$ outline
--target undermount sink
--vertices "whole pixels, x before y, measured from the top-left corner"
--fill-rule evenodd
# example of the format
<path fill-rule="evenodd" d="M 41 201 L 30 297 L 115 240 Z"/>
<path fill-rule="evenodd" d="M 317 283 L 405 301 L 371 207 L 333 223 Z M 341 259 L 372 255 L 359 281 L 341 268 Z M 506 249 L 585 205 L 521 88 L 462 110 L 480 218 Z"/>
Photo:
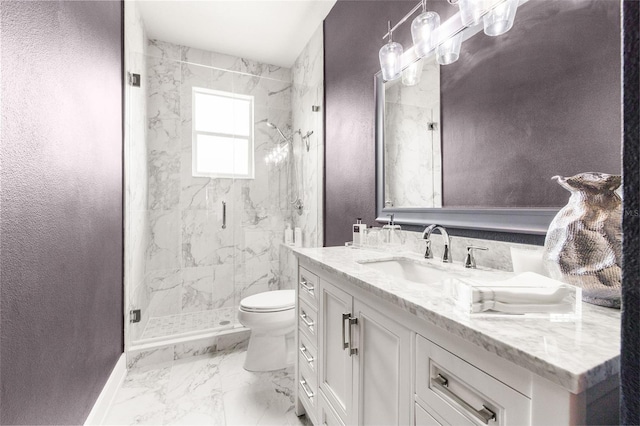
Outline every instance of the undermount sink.
<path fill-rule="evenodd" d="M 408 258 L 398 257 L 390 259 L 368 260 L 357 262 L 365 266 L 374 269 L 387 275 L 406 280 L 425 284 L 438 282 L 447 279 L 461 276 L 462 274 L 451 271 L 432 265 Z"/>

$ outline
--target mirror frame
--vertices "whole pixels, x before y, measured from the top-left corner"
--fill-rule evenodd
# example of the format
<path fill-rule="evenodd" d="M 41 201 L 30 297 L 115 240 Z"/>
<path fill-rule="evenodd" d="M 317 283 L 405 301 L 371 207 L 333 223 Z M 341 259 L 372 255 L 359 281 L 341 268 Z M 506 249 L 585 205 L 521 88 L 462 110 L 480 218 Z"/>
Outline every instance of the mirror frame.
<path fill-rule="evenodd" d="M 561 208 L 435 208 L 413 207 L 384 207 L 384 196 L 385 181 L 384 172 L 384 132 L 385 102 L 384 81 L 380 71 L 374 75 L 375 85 L 374 95 L 376 106 L 375 115 L 376 165 L 376 221 L 382 223 L 388 222 L 388 214 L 394 214 L 394 220 L 398 223 L 407 225 L 426 226 L 436 223 L 440 225 L 456 228 L 540 235 L 545 235 L 552 220 Z M 441 138 L 441 144 L 446 143 Z"/>

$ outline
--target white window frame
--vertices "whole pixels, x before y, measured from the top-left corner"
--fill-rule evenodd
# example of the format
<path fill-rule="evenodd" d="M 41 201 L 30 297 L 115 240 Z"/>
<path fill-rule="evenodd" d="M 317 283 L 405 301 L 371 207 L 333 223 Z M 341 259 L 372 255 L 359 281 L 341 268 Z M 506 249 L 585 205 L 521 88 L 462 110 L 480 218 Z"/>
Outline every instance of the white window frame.
<path fill-rule="evenodd" d="M 223 178 L 240 179 L 255 179 L 254 144 L 254 96 L 196 87 L 192 87 L 192 176 L 197 177 Z M 249 119 L 249 133 L 248 137 L 234 134 L 222 133 L 196 130 L 196 94 L 203 94 L 249 101 L 250 106 Z M 197 167 L 197 160 L 198 156 L 197 147 L 197 135 L 221 136 L 233 138 L 238 137 L 244 139 L 248 139 L 248 153 L 247 157 L 248 169 L 248 174 L 228 173 L 212 173 L 198 172 Z"/>

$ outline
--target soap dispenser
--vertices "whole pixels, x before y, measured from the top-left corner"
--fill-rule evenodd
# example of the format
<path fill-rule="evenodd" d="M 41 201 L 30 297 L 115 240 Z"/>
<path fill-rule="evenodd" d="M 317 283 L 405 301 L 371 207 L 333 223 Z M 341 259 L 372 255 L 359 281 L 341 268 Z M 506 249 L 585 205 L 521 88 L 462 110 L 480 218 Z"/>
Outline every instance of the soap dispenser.
<path fill-rule="evenodd" d="M 353 234 L 353 247 L 359 247 L 365 244 L 364 236 L 367 225 L 362 223 L 362 218 L 357 218 L 356 224 L 352 224 Z"/>
<path fill-rule="evenodd" d="M 398 245 L 404 243 L 404 237 L 401 231 L 400 225 L 395 224 L 394 219 L 394 214 L 388 214 L 389 218 L 389 222 L 382 227 L 383 231 L 383 238 L 384 242 L 390 245 Z"/>
<path fill-rule="evenodd" d="M 293 240 L 293 231 L 291 228 L 290 224 L 286 224 L 286 227 L 284 233 L 284 241 L 286 245 L 293 245 L 294 241 Z"/>

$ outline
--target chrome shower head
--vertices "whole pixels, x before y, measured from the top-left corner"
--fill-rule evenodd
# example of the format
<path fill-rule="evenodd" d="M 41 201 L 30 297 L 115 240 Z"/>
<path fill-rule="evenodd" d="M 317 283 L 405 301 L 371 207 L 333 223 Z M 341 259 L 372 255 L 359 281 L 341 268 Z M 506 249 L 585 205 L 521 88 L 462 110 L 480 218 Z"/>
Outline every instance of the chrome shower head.
<path fill-rule="evenodd" d="M 280 129 L 274 123 L 267 121 L 265 123 L 268 127 L 276 130 L 280 135 L 285 142 L 288 142 L 290 139 L 286 137 Z"/>

